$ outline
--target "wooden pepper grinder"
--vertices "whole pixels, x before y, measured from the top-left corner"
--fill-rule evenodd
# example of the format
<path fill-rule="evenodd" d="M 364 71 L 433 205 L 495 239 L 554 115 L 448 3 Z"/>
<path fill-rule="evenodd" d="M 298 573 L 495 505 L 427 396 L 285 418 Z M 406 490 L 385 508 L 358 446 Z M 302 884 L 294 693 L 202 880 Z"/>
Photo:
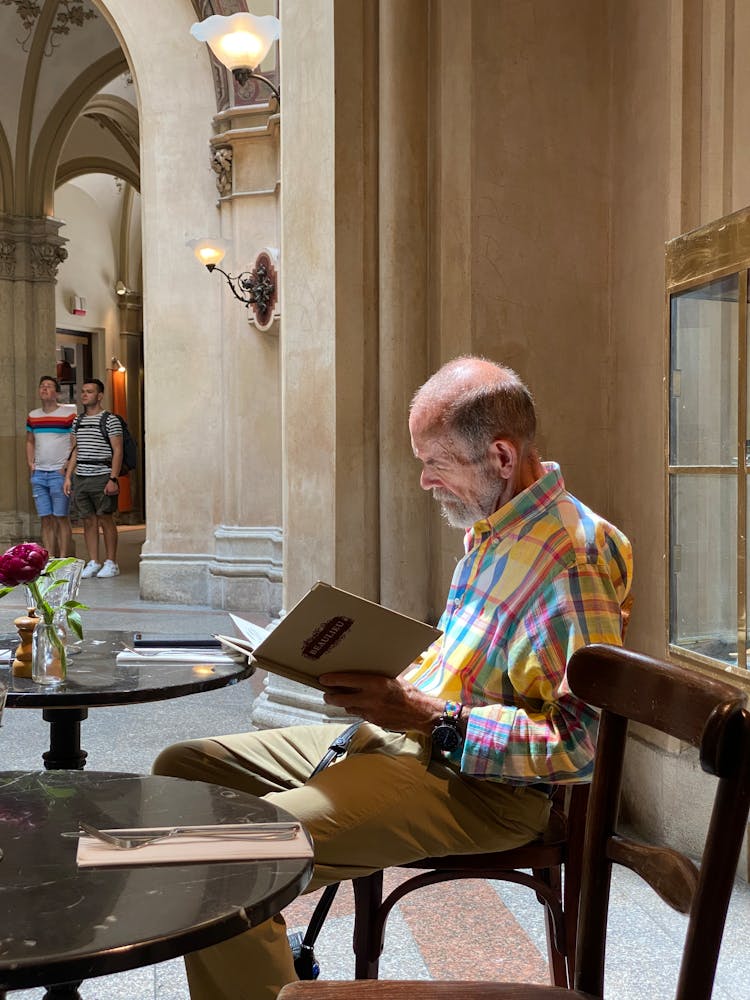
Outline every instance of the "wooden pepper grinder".
<path fill-rule="evenodd" d="M 15 653 L 15 658 L 12 664 L 12 674 L 16 677 L 32 678 L 32 638 L 34 629 L 40 619 L 31 613 L 13 620 L 21 638 Z"/>

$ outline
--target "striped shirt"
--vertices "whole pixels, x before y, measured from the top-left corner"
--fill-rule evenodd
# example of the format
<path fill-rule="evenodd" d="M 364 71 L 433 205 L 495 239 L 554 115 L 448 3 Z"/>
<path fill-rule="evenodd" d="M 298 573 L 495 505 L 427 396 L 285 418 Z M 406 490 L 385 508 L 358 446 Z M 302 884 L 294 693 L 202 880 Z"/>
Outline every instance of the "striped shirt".
<path fill-rule="evenodd" d="M 622 533 L 566 492 L 558 465 L 545 462 L 543 476 L 486 519 L 478 521 L 466 534 L 466 553 L 455 569 L 446 609 L 439 623 L 443 634 L 409 670 L 405 678 L 430 695 L 470 706 L 465 743 L 453 756 L 464 774 L 518 784 L 590 780 L 598 725 L 597 712 L 571 694 L 566 677 L 566 665 L 573 652 L 583 645 L 599 642 L 620 645 L 623 623 L 631 602 L 632 558 L 631 545 Z"/>
<path fill-rule="evenodd" d="M 109 444 L 100 431 L 100 424 L 102 412 L 92 415 L 83 414 L 77 424 L 74 433 L 77 451 L 75 471 L 77 475 L 84 476 L 101 475 L 111 469 L 112 457 L 112 450 Z M 108 412 L 106 426 L 109 437 L 122 436 L 122 429 L 119 420 L 112 414 Z"/>
<path fill-rule="evenodd" d="M 33 409 L 27 417 L 26 430 L 34 435 L 34 467 L 40 471 L 59 471 L 66 464 L 71 448 L 70 433 L 76 414 L 76 406 L 71 404 L 61 404 L 47 414 L 42 408 Z"/>

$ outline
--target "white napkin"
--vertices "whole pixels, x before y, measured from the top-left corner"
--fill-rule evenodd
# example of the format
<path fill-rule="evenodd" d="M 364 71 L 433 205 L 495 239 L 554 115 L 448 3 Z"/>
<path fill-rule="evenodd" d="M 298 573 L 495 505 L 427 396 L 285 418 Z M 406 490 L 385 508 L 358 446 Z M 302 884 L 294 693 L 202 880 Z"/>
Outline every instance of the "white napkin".
<path fill-rule="evenodd" d="M 6 649 L 0 649 L 0 663 L 10 663 L 14 658 L 15 653 L 15 649 L 10 650 Z"/>
<path fill-rule="evenodd" d="M 235 836 L 203 838 L 181 834 L 170 839 L 135 849 L 125 850 L 113 847 L 93 838 L 82 836 L 78 840 L 77 861 L 79 867 L 130 866 L 197 863 L 206 862 L 232 862 L 312 857 L 312 846 L 301 826 L 294 838 L 282 840 L 243 838 Z M 253 827 L 250 823 L 247 830 L 252 831 Z M 116 830 L 109 831 L 116 834 Z"/>
<path fill-rule="evenodd" d="M 230 664 L 236 662 L 233 657 L 218 649 L 192 649 L 188 650 L 182 649 L 167 648 L 162 650 L 151 650 L 146 654 L 125 650 L 117 654 L 116 663 L 134 663 L 161 662 L 198 664 L 205 663 L 217 663 Z"/>

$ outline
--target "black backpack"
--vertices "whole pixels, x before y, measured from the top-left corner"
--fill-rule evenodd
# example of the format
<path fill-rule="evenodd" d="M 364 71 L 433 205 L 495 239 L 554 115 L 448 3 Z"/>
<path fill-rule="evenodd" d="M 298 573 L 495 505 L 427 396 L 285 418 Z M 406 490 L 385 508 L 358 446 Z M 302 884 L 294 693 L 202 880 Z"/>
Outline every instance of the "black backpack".
<path fill-rule="evenodd" d="M 137 444 L 130 431 L 124 418 L 114 412 L 112 415 L 120 422 L 123 440 L 123 451 L 121 468 L 118 475 L 124 475 L 135 469 L 137 462 Z M 100 417 L 99 430 L 111 451 L 111 443 L 106 428 L 109 411 L 104 410 Z M 72 429 L 74 433 L 77 432 L 83 414 L 80 414 L 76 419 Z"/>

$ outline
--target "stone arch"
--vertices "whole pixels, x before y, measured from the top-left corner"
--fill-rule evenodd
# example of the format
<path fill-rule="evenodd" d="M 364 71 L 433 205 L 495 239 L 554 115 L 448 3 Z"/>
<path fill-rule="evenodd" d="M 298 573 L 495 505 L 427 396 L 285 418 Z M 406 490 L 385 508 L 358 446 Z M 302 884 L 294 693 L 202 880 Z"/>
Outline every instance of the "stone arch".
<path fill-rule="evenodd" d="M 37 94 L 40 69 L 44 55 L 44 47 L 56 10 L 55 4 L 48 4 L 43 7 L 30 49 L 26 66 L 19 110 L 15 157 L 15 171 L 16 181 L 14 195 L 14 214 L 25 215 L 30 214 L 28 204 L 28 174 L 31 157 L 31 133 L 33 118 L 33 110 Z"/>
<path fill-rule="evenodd" d="M 30 177 L 29 206 L 30 213 L 48 215 L 53 214 L 54 200 L 55 174 L 64 141 L 80 113 L 89 101 L 103 86 L 128 67 L 122 52 L 118 49 L 107 54 L 92 65 L 62 94 L 46 121 L 39 135 L 34 152 Z"/>
<path fill-rule="evenodd" d="M 4 130 L 0 125 L 0 212 L 11 210 L 14 202 L 14 179 L 12 158 L 9 144 Z"/>
<path fill-rule="evenodd" d="M 140 179 L 137 172 L 120 162 L 103 157 L 82 157 L 68 161 L 57 171 L 55 181 L 55 188 L 82 175 L 93 173 L 101 173 L 122 178 L 137 191 L 140 191 Z"/>
<path fill-rule="evenodd" d="M 82 112 L 82 116 L 93 120 L 109 131 L 137 168 L 140 160 L 139 147 L 139 123 L 137 109 L 127 101 L 115 95 L 98 93 L 90 100 Z"/>

